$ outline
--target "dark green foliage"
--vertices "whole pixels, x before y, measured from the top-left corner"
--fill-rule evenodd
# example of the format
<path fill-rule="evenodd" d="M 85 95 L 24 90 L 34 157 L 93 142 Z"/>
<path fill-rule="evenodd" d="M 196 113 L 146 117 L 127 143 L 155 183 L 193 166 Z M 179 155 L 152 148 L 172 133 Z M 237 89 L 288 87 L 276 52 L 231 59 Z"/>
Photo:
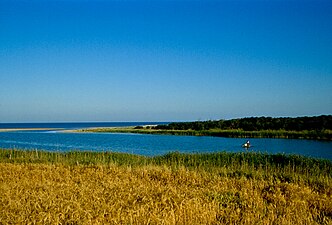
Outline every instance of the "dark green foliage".
<path fill-rule="evenodd" d="M 132 128 L 97 128 L 80 130 L 80 132 L 109 132 L 132 133 L 155 134 L 183 135 L 202 136 L 206 136 L 246 138 L 277 138 L 300 139 L 325 140 L 332 141 L 332 115 L 327 116 L 309 117 L 287 118 L 255 117 L 238 119 L 213 121 L 203 121 L 189 122 L 171 123 L 167 125 L 162 125 L 146 127 L 139 126 Z"/>
<path fill-rule="evenodd" d="M 332 115 L 321 115 L 323 116 L 305 117 L 299 117 L 295 118 L 285 117 L 278 118 L 266 117 L 256 117 L 236 119 L 227 120 L 207 121 L 184 122 L 178 123 L 171 123 L 167 125 L 159 125 L 153 128 L 155 129 L 180 130 L 194 130 L 199 131 L 203 130 L 218 129 L 226 130 L 231 129 L 238 129 L 246 131 L 274 130 L 297 131 L 312 130 L 317 131 L 328 130 L 332 130 Z"/>

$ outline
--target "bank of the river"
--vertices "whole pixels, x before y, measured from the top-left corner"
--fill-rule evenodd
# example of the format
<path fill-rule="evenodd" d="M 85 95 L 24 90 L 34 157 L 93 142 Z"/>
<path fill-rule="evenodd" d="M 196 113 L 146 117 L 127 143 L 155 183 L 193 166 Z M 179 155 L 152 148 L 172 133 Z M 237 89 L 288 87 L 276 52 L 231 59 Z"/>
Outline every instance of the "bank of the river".
<path fill-rule="evenodd" d="M 98 152 L 71 152 L 67 153 L 14 150 L 0 150 L 0 221 L 5 224 L 143 224 L 315 224 L 332 224 L 332 162 L 328 160 L 321 160 L 293 155 L 275 155 L 252 153 L 230 153 L 190 154 L 170 153 L 162 156 L 148 157 L 120 153 Z"/>
<path fill-rule="evenodd" d="M 248 131 L 238 130 L 222 130 L 218 129 L 204 130 L 175 130 L 155 129 L 149 126 L 144 127 L 140 127 L 136 128 L 135 127 L 113 128 L 93 128 L 76 130 L 79 132 L 104 132 L 127 133 L 155 134 L 181 135 L 204 136 L 228 137 L 235 138 L 274 138 L 297 139 L 323 140 L 332 141 L 332 131 L 330 130 L 318 131 L 314 130 L 310 131 L 296 131 L 274 130 Z"/>

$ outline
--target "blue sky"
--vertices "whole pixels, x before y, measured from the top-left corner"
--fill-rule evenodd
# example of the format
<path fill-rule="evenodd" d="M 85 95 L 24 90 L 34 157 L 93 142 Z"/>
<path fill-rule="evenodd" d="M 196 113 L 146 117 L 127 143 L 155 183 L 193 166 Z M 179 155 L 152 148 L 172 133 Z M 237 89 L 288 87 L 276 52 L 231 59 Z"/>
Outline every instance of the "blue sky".
<path fill-rule="evenodd" d="M 326 0 L 305 1 L 285 0 L 240 0 L 232 1 L 148 0 L 116 1 L 96 0 L 50 0 L 14 1 L 0 0 L 0 122 L 47 122 L 70 121 L 174 121 L 224 119 L 253 116 L 304 116 L 332 114 L 332 1 Z"/>

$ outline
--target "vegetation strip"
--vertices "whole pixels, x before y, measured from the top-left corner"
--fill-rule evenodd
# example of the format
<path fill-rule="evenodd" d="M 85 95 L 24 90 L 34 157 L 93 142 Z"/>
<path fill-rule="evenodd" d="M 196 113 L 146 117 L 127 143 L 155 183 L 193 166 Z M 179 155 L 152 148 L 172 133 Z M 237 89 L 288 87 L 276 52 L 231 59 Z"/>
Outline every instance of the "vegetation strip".
<path fill-rule="evenodd" d="M 4 150 L 0 151 L 0 222 L 6 224 L 176 224 L 332 224 L 332 161 L 322 160 L 294 155 L 278 154 L 274 155 L 248 152 L 238 153 L 182 154 L 175 152 L 161 156 L 149 157 L 121 153 L 99 152 L 68 152 L 64 153 L 40 151 Z"/>
<path fill-rule="evenodd" d="M 321 115 L 323 116 L 303 117 L 298 117 L 294 118 L 286 117 L 275 118 L 269 117 L 255 117 L 245 118 L 226 120 L 205 121 L 185 122 L 171 123 L 167 125 L 159 125 L 154 128 L 159 129 L 184 130 L 210 130 L 212 129 L 229 130 L 260 131 L 261 130 L 274 130 L 297 131 L 313 130 L 317 131 L 332 130 L 332 115 Z"/>
<path fill-rule="evenodd" d="M 248 131 L 238 130 L 222 130 L 218 129 L 206 130 L 172 130 L 151 128 L 147 126 L 146 128 L 137 127 L 115 128 L 94 128 L 77 130 L 77 132 L 100 132 L 129 133 L 152 134 L 178 135 L 203 136 L 227 137 L 234 138 L 274 138 L 297 139 L 304 139 L 321 140 L 332 141 L 332 130 L 316 131 L 296 131 L 274 130 Z"/>
<path fill-rule="evenodd" d="M 172 123 L 165 125 L 128 127 L 124 128 L 94 128 L 78 130 L 78 132 L 106 132 L 129 133 L 156 134 L 182 135 L 203 136 L 229 137 L 234 138 L 278 138 L 301 139 L 308 139 L 332 141 L 332 115 L 321 115 L 323 116 L 288 118 L 256 117 L 236 119 L 226 120 L 184 122 Z"/>

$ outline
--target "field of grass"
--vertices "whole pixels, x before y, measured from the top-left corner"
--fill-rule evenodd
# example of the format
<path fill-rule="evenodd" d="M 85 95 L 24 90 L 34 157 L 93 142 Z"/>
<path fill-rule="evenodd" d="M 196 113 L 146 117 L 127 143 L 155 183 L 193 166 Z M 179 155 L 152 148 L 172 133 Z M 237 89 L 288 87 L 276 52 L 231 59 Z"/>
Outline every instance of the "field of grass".
<path fill-rule="evenodd" d="M 156 134 L 182 135 L 201 136 L 210 136 L 238 138 L 275 138 L 298 139 L 326 140 L 331 141 L 332 139 L 332 130 L 315 131 L 315 130 L 310 131 L 306 130 L 302 131 L 296 131 L 274 130 L 248 131 L 238 130 L 237 129 L 231 130 L 212 129 L 208 130 L 167 130 L 161 129 L 141 128 L 137 129 L 133 127 L 127 127 L 123 128 L 92 128 L 79 130 L 79 132 L 105 132 L 128 133 Z"/>
<path fill-rule="evenodd" d="M 332 224 L 332 162 L 328 160 L 321 160 L 292 155 L 272 155 L 248 152 L 242 153 L 182 154 L 176 152 L 154 157 L 147 157 L 120 153 L 100 152 L 71 152 L 65 153 L 38 151 L 8 150 L 0 149 L 0 224 Z"/>

